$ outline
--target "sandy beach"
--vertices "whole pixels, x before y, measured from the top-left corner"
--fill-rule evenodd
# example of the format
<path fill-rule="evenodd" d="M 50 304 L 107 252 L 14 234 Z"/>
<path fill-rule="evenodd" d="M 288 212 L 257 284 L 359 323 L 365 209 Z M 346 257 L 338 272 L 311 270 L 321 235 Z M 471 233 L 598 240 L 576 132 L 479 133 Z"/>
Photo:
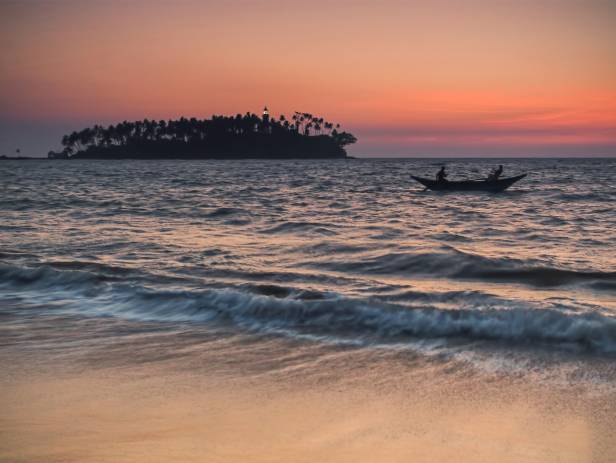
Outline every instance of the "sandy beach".
<path fill-rule="evenodd" d="M 75 338 L 92 320 L 66 320 L 60 334 L 38 321 L 36 339 L 24 350 L 9 347 L 19 334 L 6 328 L 2 333 L 6 342 L 1 361 L 0 460 L 10 462 L 346 462 L 458 461 L 463 462 L 611 462 L 616 456 L 616 442 L 611 438 L 616 416 L 616 395 L 611 386 L 589 388 L 562 384 L 556 376 L 530 382 L 523 376 L 472 371 L 464 362 L 443 366 L 406 350 L 345 347 L 323 349 L 314 344 L 273 338 L 257 342 L 250 336 L 213 336 L 204 330 L 162 331 L 144 335 L 130 334 L 131 343 L 82 339 L 62 345 L 60 338 Z M 138 327 L 109 320 L 107 329 L 128 332 Z"/>

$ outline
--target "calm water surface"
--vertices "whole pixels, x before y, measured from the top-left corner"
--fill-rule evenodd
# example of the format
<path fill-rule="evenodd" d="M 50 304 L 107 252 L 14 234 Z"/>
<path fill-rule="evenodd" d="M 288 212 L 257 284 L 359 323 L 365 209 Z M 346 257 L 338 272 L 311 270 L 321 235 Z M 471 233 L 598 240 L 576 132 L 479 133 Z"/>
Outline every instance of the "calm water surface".
<path fill-rule="evenodd" d="M 365 349 L 367 356 L 390 349 L 435 362 L 477 369 L 611 385 L 616 375 L 616 160 L 549 160 L 456 160 L 447 163 L 451 178 L 479 178 L 501 161 L 508 176 L 528 172 L 529 176 L 503 194 L 425 192 L 409 178 L 410 174 L 433 176 L 440 164 L 433 160 L 257 161 L 139 161 L 3 162 L 0 166 L 0 336 L 4 348 L 18 353 L 42 347 L 64 353 L 102 343 L 130 343 L 153 332 L 173 335 L 164 352 L 143 354 L 146 360 L 163 355 L 188 355 L 191 345 L 205 341 L 197 332 L 215 339 L 243 334 L 257 344 L 273 338 L 318 346 L 320 354 L 337 348 Z M 284 363 L 289 349 L 270 352 L 269 364 Z M 249 355 L 237 346 L 229 349 L 228 357 Z"/>

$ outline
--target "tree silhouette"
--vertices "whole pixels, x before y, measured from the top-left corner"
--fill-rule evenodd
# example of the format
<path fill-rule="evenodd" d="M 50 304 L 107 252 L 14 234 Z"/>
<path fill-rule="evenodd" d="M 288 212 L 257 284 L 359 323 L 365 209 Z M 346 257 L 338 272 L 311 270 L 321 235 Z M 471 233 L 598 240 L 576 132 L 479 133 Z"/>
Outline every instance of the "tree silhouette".
<path fill-rule="evenodd" d="M 357 141 L 351 133 L 339 132 L 340 124 L 334 124 L 309 113 L 296 111 L 290 118 L 281 114 L 279 119 L 271 118 L 267 124 L 257 115 L 249 112 L 232 116 L 213 115 L 210 119 L 184 118 L 158 121 L 147 119 L 130 122 L 124 121 L 104 127 L 98 124 L 63 136 L 61 142 L 63 149 L 61 153 L 50 152 L 48 157 L 97 157 L 108 158 L 131 157 L 182 157 L 197 158 L 254 156 L 259 157 L 346 157 L 344 147 Z"/>

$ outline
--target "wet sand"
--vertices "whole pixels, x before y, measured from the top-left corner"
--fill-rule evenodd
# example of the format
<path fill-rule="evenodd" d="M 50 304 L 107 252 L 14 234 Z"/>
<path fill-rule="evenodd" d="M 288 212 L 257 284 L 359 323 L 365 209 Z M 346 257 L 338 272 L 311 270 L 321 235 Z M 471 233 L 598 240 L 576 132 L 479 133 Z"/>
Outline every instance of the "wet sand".
<path fill-rule="evenodd" d="M 462 462 L 611 462 L 616 458 L 616 444 L 612 438 L 616 415 L 616 396 L 610 387 L 574 386 L 499 374 L 481 374 L 401 352 L 355 348 L 323 349 L 314 343 L 293 343 L 274 338 L 254 344 L 237 336 L 226 340 L 212 338 L 196 345 L 192 333 L 163 333 L 132 337 L 129 345 L 117 340 L 105 345 L 99 341 L 63 346 L 36 339 L 36 347 L 14 346 L 1 350 L 0 363 L 2 370 L 0 409 L 0 461 L 15 462 L 407 462 L 457 461 Z M 269 362 L 275 351 L 281 359 L 276 366 Z"/>

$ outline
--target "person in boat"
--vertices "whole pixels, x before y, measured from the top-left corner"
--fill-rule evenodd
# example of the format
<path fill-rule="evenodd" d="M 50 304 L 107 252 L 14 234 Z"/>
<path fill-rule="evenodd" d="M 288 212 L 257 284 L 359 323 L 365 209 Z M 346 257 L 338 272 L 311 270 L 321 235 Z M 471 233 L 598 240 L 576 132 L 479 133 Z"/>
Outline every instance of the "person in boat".
<path fill-rule="evenodd" d="M 445 166 L 442 166 L 441 168 L 436 175 L 436 178 L 437 182 L 446 182 L 447 173 L 445 171 Z"/>
<path fill-rule="evenodd" d="M 502 174 L 503 170 L 503 166 L 501 165 L 499 165 L 499 167 L 493 171 L 492 172 L 488 177 L 488 181 L 497 181 Z"/>

